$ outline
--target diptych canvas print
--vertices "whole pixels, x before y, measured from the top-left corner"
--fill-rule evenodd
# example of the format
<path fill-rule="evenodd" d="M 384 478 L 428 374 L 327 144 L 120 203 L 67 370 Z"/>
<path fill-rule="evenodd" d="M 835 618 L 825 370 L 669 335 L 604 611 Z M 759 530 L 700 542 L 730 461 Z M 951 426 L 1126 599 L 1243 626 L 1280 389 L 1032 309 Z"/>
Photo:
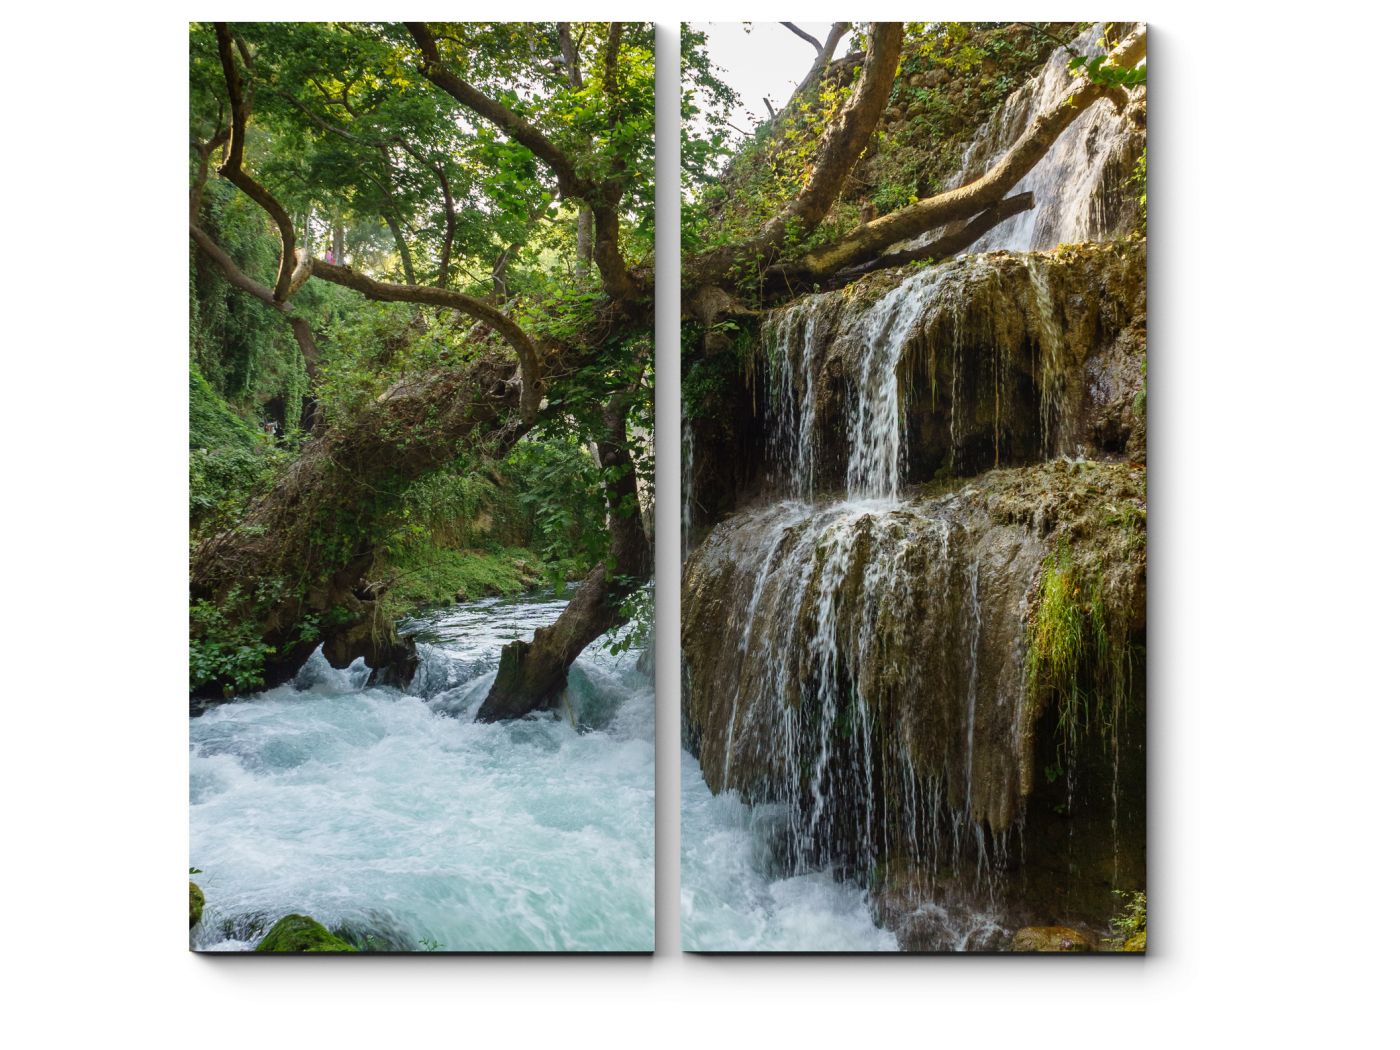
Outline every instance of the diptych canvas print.
<path fill-rule="evenodd" d="M 1146 949 L 1146 25 L 1139 23 L 684 23 L 680 29 L 680 319 L 656 315 L 656 211 L 675 208 L 676 186 L 656 186 L 654 26 L 632 22 L 191 23 L 189 108 L 190 948 L 206 952 L 651 952 L 657 827 L 680 825 L 680 946 L 694 952 L 1140 952 Z M 654 551 L 679 519 L 680 639 L 655 631 Z M 656 810 L 656 705 L 680 712 L 680 811 Z M 655 461 L 653 419 L 681 421 L 680 462 Z M 654 684 L 657 655 L 680 642 L 680 693 Z M 658 364 L 680 373 L 680 402 L 654 397 Z"/>

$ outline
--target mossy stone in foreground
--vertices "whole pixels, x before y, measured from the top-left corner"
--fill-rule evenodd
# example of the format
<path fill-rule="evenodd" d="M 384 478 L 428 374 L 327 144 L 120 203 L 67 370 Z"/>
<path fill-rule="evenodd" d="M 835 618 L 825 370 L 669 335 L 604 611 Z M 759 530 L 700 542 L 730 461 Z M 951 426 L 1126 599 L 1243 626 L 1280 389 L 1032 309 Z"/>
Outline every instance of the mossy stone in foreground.
<path fill-rule="evenodd" d="M 192 881 L 189 881 L 189 925 L 192 929 L 199 921 L 202 915 L 205 901 L 204 895 L 200 887 Z"/>
<path fill-rule="evenodd" d="M 356 952 L 356 948 L 337 937 L 313 919 L 306 916 L 293 914 L 284 917 L 274 924 L 254 950 L 261 952 Z"/>
<path fill-rule="evenodd" d="M 1015 952 L 1086 952 L 1093 949 L 1088 937 L 1080 931 L 1072 928 L 1060 926 L 1050 927 L 1025 927 L 1017 931 L 1014 937 L 1011 950 Z"/>

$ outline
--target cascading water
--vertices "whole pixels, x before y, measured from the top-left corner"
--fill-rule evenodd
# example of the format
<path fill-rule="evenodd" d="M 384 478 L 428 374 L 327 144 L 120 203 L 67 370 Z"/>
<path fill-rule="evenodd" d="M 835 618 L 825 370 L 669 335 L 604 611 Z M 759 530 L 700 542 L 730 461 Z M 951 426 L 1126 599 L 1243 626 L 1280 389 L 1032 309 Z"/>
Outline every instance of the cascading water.
<path fill-rule="evenodd" d="M 565 602 L 553 599 L 473 602 L 408 625 L 420 642 L 421 666 L 407 691 L 372 685 L 362 664 L 337 672 L 317 653 L 292 684 L 216 708 L 191 721 L 191 858 L 208 904 L 191 942 L 201 950 L 249 950 L 272 922 L 289 913 L 306 913 L 365 948 L 404 950 L 573 950 L 650 951 L 653 943 L 654 693 L 650 677 L 635 670 L 638 652 L 610 653 L 604 638 L 590 646 L 572 667 L 560 717 L 541 715 L 513 723 L 479 724 L 471 720 L 493 680 L 501 644 L 555 620 Z"/>
<path fill-rule="evenodd" d="M 725 872 L 744 883 L 727 892 L 748 900 L 755 886 L 822 887 L 813 899 L 869 892 L 868 906 L 907 943 L 948 950 L 1005 946 L 1016 923 L 1037 919 L 1057 891 L 1008 882 L 1035 851 L 1049 880 L 1066 854 L 1088 857 L 1087 843 L 1069 847 L 1053 841 L 1058 813 L 1028 826 L 1031 787 L 1050 770 L 1073 783 L 1075 765 L 1054 754 L 1054 728 L 1038 730 L 1046 695 L 1030 685 L 1028 628 L 1045 566 L 1068 536 L 1089 537 L 1143 508 L 1142 469 L 1127 462 L 1080 459 L 1078 452 L 1133 395 L 1112 370 L 1140 377 L 1140 360 L 1124 348 L 1141 345 L 1142 246 L 1088 245 L 1061 252 L 970 256 L 916 271 L 893 286 L 814 294 L 767 316 L 762 333 L 768 501 L 716 523 L 686 562 L 682 624 L 688 743 L 696 772 L 729 810 L 726 837 L 742 829 L 753 839 L 737 869 L 698 844 L 720 832 L 695 812 L 707 796 L 699 783 L 686 819 L 687 885 L 686 944 L 721 948 L 730 934 L 749 945 L 762 922 L 732 929 L 723 893 L 704 883 Z M 1110 650 L 1135 629 L 1142 576 L 1141 548 L 1117 548 L 1118 574 L 1097 635 Z M 1110 855 L 1111 882 L 1095 884 L 1104 896 L 1075 906 L 1099 910 L 1118 877 L 1116 785 L 1093 850 Z M 847 925 L 836 922 L 814 935 L 823 948 Z"/>
<path fill-rule="evenodd" d="M 1027 682 L 1026 624 L 1049 547 L 1044 530 L 1000 517 L 977 489 L 930 497 L 916 486 L 1014 465 L 1026 473 L 1007 483 L 1011 498 L 1051 485 L 1055 457 L 1079 455 L 1097 387 L 1086 381 L 1086 363 L 1139 317 L 1142 253 L 1133 247 L 1088 246 L 1067 254 L 1027 252 L 1114 234 L 1104 203 L 1113 163 L 1139 149 L 1136 126 L 1106 102 L 1083 114 L 1021 186 L 1036 193 L 1036 210 L 989 233 L 970 255 L 911 273 L 878 293 L 853 287 L 806 296 L 767 317 L 762 333 L 768 503 L 720 522 L 687 560 L 683 619 L 688 737 L 696 753 L 685 817 L 686 942 L 689 947 L 753 946 L 752 923 L 735 933 L 721 895 L 708 887 L 723 859 L 741 900 L 768 884 L 790 894 L 809 884 L 862 900 L 923 947 L 966 949 L 1006 944 L 1012 923 L 1027 916 L 1007 907 L 1007 867 L 1024 847 L 1028 794 L 1041 764 L 1032 727 L 1042 708 Z M 966 152 L 962 178 L 973 178 L 998 158 L 1034 117 L 1069 88 L 1068 52 L 1061 51 L 1001 109 Z M 835 923 L 805 947 L 867 945 L 870 934 Z M 705 817 L 702 774 L 729 814 L 725 840 Z M 1075 53 L 1092 53 L 1102 26 L 1076 40 Z M 1098 492 L 1123 480 L 1109 472 Z"/>
<path fill-rule="evenodd" d="M 904 461 L 903 358 L 920 323 L 960 269 L 940 268 L 922 272 L 843 320 L 839 292 L 813 296 L 772 318 L 765 333 L 771 367 L 768 428 L 778 490 L 800 497 L 720 526 L 692 564 L 692 572 L 704 575 L 711 557 L 747 581 L 731 591 L 748 597 L 736 648 L 724 658 L 735 672 L 707 686 L 731 691 L 723 740 L 702 745 L 723 747 L 720 790 L 756 794 L 753 770 L 772 764 L 781 776 L 761 792 L 778 800 L 763 826 L 774 835 L 795 879 L 855 875 L 852 885 L 870 885 L 896 840 L 917 860 L 947 841 L 946 855 L 957 865 L 965 834 L 978 840 L 978 873 L 1005 854 L 1018 770 L 989 768 L 993 749 L 978 744 L 978 647 L 982 642 L 977 580 L 978 553 L 954 557 L 964 538 L 944 507 L 931 509 L 899 500 Z M 930 668 L 899 648 L 901 641 L 947 657 L 950 665 L 932 669 L 965 683 L 966 721 L 944 744 L 961 752 L 954 762 L 915 761 L 907 727 L 875 714 L 886 698 L 891 672 L 916 677 Z M 847 362 L 845 497 L 830 503 L 809 503 L 817 484 L 816 422 L 822 367 L 829 358 L 823 332 Z M 983 719 L 984 738 L 1017 731 L 1019 696 L 992 695 L 988 702 L 1006 709 Z M 997 936 L 1001 928 L 978 909 L 946 932 L 953 943 Z M 896 789 L 926 816 L 914 821 L 884 805 L 883 795 Z M 927 583 L 932 569 L 945 574 L 936 605 L 913 581 Z M 688 918 L 687 943 L 703 944 L 704 913 Z M 944 654 L 949 636 L 969 639 L 968 649 Z M 899 786 L 884 782 L 890 768 L 902 771 Z"/>
<path fill-rule="evenodd" d="M 1104 98 L 1087 109 L 1055 143 L 1046 155 L 1007 195 L 1032 191 L 1036 205 L 990 230 L 966 251 L 971 254 L 1003 249 L 1021 251 L 1044 250 L 1063 244 L 1103 240 L 1122 232 L 1129 212 L 1118 198 L 1127 171 L 1141 152 L 1146 138 L 1143 129 L 1127 110 Z M 1084 31 L 1066 47 L 1055 50 L 1036 77 L 1011 94 L 965 149 L 959 170 L 948 182 L 949 186 L 962 186 L 986 172 L 1005 154 L 1035 118 L 1054 109 L 1077 79 L 1069 64 L 1072 57 L 1105 55 L 1103 22 Z M 936 230 L 920 240 L 931 240 Z M 1134 89 L 1139 98 L 1144 89 Z"/>

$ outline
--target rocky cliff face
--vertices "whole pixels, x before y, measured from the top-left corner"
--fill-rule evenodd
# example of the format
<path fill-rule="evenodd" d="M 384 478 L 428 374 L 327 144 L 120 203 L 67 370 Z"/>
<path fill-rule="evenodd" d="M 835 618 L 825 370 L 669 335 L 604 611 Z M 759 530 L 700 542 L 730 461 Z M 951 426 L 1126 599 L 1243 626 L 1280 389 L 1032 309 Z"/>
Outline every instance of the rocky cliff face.
<path fill-rule="evenodd" d="M 840 501 L 814 507 L 790 500 L 734 517 L 718 526 L 685 567 L 682 640 L 687 672 L 687 738 L 713 790 L 734 790 L 750 801 L 781 801 L 789 814 L 785 846 L 795 867 L 832 865 L 881 889 L 890 916 L 951 892 L 989 907 L 1013 880 L 1026 922 L 1038 918 L 1031 900 L 1050 910 L 1052 919 L 1103 920 L 1113 909 L 1109 888 L 1141 884 L 1142 826 L 1125 784 L 1141 785 L 1145 620 L 1145 471 L 1127 463 L 1060 462 L 989 472 L 945 495 L 921 495 L 888 507 Z M 1067 881 L 1069 866 L 1088 874 Z"/>
<path fill-rule="evenodd" d="M 1146 296 L 1144 243 L 1074 245 L 1047 252 L 971 254 L 942 265 L 866 280 L 836 292 L 808 296 L 765 319 L 761 340 L 771 488 L 802 496 L 850 489 L 873 428 L 901 428 L 886 448 L 899 458 L 883 464 L 882 494 L 891 495 L 898 482 L 916 483 L 1080 453 L 1143 455 L 1142 412 L 1133 410 L 1143 384 Z M 873 369 L 891 386 L 878 405 L 866 395 Z"/>
<path fill-rule="evenodd" d="M 686 562 L 683 594 L 686 734 L 712 789 L 784 806 L 782 851 L 794 869 L 831 866 L 869 884 L 882 917 L 913 947 L 992 946 L 1019 922 L 1103 924 L 1115 906 L 1110 890 L 1143 880 L 1142 747 L 1145 626 L 1145 484 L 1143 415 L 1145 256 L 1141 243 L 972 256 L 806 298 L 765 318 L 756 373 L 765 455 L 745 509 L 719 522 Z"/>

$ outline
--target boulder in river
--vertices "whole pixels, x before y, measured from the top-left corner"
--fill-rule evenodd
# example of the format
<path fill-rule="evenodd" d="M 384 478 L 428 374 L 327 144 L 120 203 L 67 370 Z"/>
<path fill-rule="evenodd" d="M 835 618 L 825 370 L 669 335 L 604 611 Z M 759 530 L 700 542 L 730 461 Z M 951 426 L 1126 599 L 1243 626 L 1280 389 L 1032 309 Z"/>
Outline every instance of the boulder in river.
<path fill-rule="evenodd" d="M 192 929 L 200 920 L 203 911 L 205 900 L 203 892 L 198 885 L 190 881 L 189 886 L 189 925 Z"/>
<path fill-rule="evenodd" d="M 260 941 L 255 950 L 261 952 L 297 953 L 306 952 L 356 952 L 356 948 L 333 934 L 318 922 L 308 916 L 293 914 L 284 917 L 277 922 Z"/>

